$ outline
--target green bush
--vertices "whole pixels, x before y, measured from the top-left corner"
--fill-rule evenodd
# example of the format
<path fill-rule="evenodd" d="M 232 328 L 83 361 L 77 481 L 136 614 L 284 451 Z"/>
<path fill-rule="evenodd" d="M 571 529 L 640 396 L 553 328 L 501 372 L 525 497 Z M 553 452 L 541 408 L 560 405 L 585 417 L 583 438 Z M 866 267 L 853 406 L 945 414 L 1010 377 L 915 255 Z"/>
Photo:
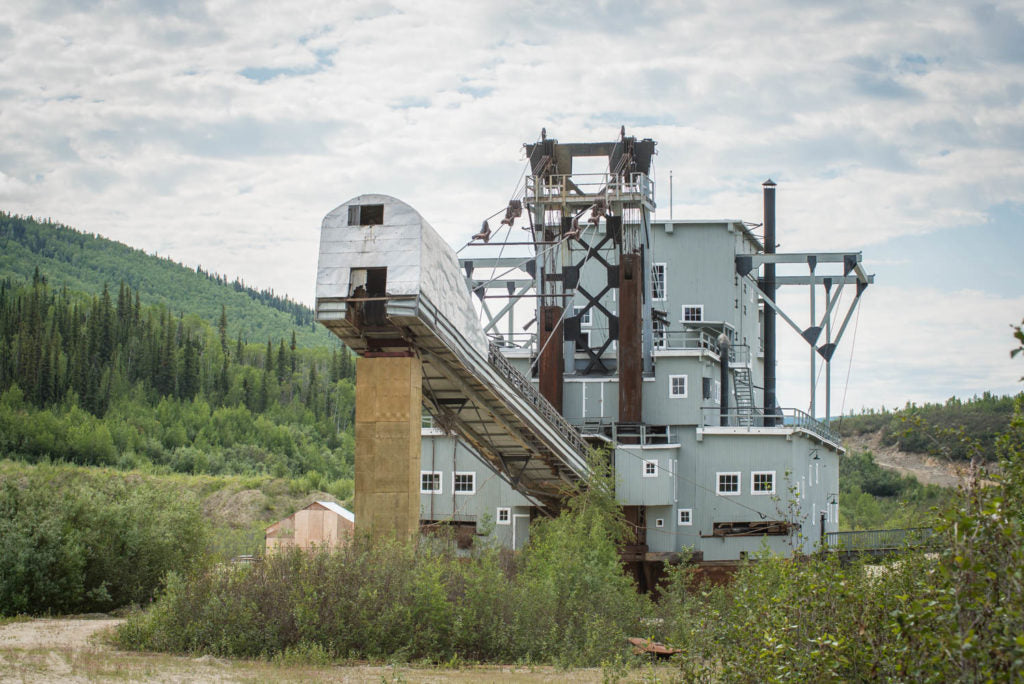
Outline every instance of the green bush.
<path fill-rule="evenodd" d="M 461 558 L 444 539 L 412 544 L 374 543 L 360 536 L 336 552 L 305 553 L 297 550 L 268 557 L 255 566 L 203 568 L 183 577 L 174 576 L 152 610 L 131 618 L 118 632 L 117 641 L 123 647 L 242 657 L 292 658 L 296 653 L 313 652 L 333 657 L 448 662 L 453 660 L 553 662 L 566 665 L 595 665 L 625 656 L 627 636 L 635 634 L 650 605 L 623 573 L 616 544 L 622 524 L 606 480 L 577 497 L 560 517 L 535 526 L 529 547 L 513 561 L 507 552 L 485 547 Z"/>
<path fill-rule="evenodd" d="M 940 528 L 941 552 L 908 554 L 873 568 L 862 562 L 843 566 L 837 557 L 786 560 L 766 558 L 744 565 L 726 588 L 697 583 L 693 569 L 682 566 L 672 569 L 658 609 L 663 621 L 655 633 L 685 650 L 676 660 L 686 680 L 767 681 L 1021 681 L 1024 673 L 1024 419 L 1020 400 L 1008 430 L 997 439 L 994 456 L 999 459 L 1001 474 L 979 472 L 943 513 Z M 980 486 L 985 479 L 995 480 L 995 486 Z"/>
<path fill-rule="evenodd" d="M 206 545 L 206 525 L 195 496 L 129 476 L 99 470 L 88 476 L 84 470 L 57 466 L 42 465 L 0 478 L 0 606 L 0 615 L 99 612 L 152 600 L 168 570 L 188 567 L 200 557 Z"/>

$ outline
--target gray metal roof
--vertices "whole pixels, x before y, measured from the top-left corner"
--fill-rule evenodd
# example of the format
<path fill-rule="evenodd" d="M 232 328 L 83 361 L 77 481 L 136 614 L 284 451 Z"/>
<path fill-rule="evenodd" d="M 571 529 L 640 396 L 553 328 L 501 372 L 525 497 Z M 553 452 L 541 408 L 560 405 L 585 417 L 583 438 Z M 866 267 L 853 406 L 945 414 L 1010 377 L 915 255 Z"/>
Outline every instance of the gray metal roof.
<path fill-rule="evenodd" d="M 326 501 L 316 501 L 316 503 L 341 516 L 350 522 L 354 522 L 354 514 L 338 504 L 334 502 Z"/>

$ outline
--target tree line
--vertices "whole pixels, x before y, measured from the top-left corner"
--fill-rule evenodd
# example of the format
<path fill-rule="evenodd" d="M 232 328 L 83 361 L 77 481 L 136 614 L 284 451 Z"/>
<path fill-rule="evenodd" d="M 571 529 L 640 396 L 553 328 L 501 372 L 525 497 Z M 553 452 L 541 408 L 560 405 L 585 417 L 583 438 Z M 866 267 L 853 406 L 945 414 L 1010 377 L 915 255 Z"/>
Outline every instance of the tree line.
<path fill-rule="evenodd" d="M 902 451 L 917 453 L 938 453 L 956 460 L 967 460 L 970 444 L 976 442 L 987 455 L 993 453 L 998 436 L 1006 431 L 1012 418 L 1015 402 L 1021 396 L 998 396 L 986 391 L 982 395 L 966 399 L 952 397 L 942 403 L 927 403 L 920 405 L 908 402 L 902 409 L 890 410 L 883 406 L 880 410 L 867 409 L 859 414 L 843 417 L 834 423 L 843 436 L 880 432 L 882 444 L 889 446 L 895 445 Z"/>
<path fill-rule="evenodd" d="M 296 475 L 315 470 L 335 478 L 351 475 L 351 426 L 354 414 L 354 364 L 350 353 L 340 344 L 311 349 L 299 348 L 295 336 L 251 344 L 240 333 L 231 339 L 225 307 L 215 327 L 193 315 L 174 314 L 165 307 L 141 305 L 139 293 L 122 282 L 114 296 L 106 286 L 98 297 L 50 286 L 38 269 L 29 283 L 0 280 L 0 396 L 1 450 L 32 460 L 69 458 L 88 464 L 133 466 L 151 462 L 187 472 L 273 472 L 280 475 Z"/>
<path fill-rule="evenodd" d="M 286 296 L 277 295 L 272 289 L 256 289 L 237 277 L 233 280 L 199 267 L 193 269 L 175 261 L 57 223 L 0 212 L 0 276 L 29 280 L 35 268 L 47 272 L 55 285 L 66 285 L 73 290 L 99 295 L 105 283 L 123 281 L 140 294 L 143 304 L 163 304 L 173 311 L 187 310 L 215 325 L 222 305 L 229 311 L 232 335 L 239 332 L 252 339 L 287 336 L 296 331 L 299 346 L 305 347 L 326 345 L 331 338 L 327 332 L 315 324 L 313 310 Z"/>

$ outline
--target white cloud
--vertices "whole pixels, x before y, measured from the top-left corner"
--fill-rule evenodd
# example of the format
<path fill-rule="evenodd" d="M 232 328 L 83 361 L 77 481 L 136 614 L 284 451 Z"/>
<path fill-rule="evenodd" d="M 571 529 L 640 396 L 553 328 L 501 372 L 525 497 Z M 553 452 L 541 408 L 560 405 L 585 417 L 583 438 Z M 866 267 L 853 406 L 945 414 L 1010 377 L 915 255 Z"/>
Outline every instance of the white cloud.
<path fill-rule="evenodd" d="M 972 290 L 946 292 L 934 287 L 904 288 L 869 286 L 861 299 L 859 318 L 855 313 L 832 362 L 832 415 L 865 407 L 898 407 L 907 402 L 941 401 L 952 396 L 964 398 L 990 391 L 999 394 L 1021 392 L 1020 378 L 1024 373 L 1024 364 L 1008 356 L 1013 343 L 1010 326 L 1024 317 L 1024 295 L 997 296 Z M 779 331 L 779 403 L 807 410 L 809 398 L 808 345 L 780 322 Z M 786 308 L 800 324 L 806 321 L 807 296 L 802 289 L 800 294 L 787 297 Z M 824 415 L 825 376 L 818 375 L 818 415 Z"/>
<path fill-rule="evenodd" d="M 761 218 L 759 183 L 770 175 L 779 183 L 779 226 L 784 249 L 861 249 L 898 235 L 983 223 L 996 203 L 1024 203 L 1022 33 L 1020 1 L 995 7 L 970 3 L 937 7 L 902 1 L 881 7 L 839 3 L 588 3 L 533 1 L 510 6 L 475 2 L 238 2 L 10 2 L 0 10 L 0 85 L 0 201 L 6 210 L 46 216 L 311 301 L 319 220 L 333 207 L 362 192 L 388 192 L 412 204 L 455 245 L 464 242 L 485 216 L 504 205 L 521 171 L 520 145 L 545 127 L 562 140 L 611 139 L 623 123 L 633 133 L 658 140 L 659 216 L 668 216 L 667 171 L 675 172 L 675 217 Z"/>

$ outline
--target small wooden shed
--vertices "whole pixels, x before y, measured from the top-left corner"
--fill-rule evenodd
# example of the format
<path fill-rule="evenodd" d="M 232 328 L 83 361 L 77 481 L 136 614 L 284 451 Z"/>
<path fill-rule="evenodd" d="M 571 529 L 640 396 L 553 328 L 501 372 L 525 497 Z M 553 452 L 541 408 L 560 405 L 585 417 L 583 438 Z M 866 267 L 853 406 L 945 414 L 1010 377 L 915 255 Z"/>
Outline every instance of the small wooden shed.
<path fill-rule="evenodd" d="M 347 543 L 354 531 L 354 516 L 351 512 L 334 502 L 318 501 L 267 527 L 265 535 L 267 554 L 283 549 L 295 547 L 304 549 L 319 548 L 337 548 Z"/>

